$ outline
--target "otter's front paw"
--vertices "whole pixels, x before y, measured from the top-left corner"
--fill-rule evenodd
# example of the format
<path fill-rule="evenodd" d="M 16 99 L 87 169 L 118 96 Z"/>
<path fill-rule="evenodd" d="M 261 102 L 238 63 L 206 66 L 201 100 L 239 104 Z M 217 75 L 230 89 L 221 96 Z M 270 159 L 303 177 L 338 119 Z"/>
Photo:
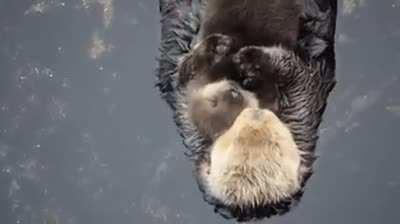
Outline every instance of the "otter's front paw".
<path fill-rule="evenodd" d="M 270 54 L 266 53 L 263 47 L 250 46 L 252 47 L 246 47 L 242 48 L 239 52 L 234 55 L 233 60 L 237 69 L 239 72 L 239 77 L 242 83 L 245 88 L 250 89 L 254 88 L 261 80 L 265 80 L 266 76 L 271 76 L 272 70 L 272 66 Z"/>
<path fill-rule="evenodd" d="M 208 36 L 201 42 L 199 44 L 194 50 L 198 52 L 196 55 L 205 59 L 209 64 L 210 65 L 214 65 L 221 61 L 225 58 L 234 53 L 235 47 L 235 40 L 233 37 L 221 34 L 213 34 Z"/>

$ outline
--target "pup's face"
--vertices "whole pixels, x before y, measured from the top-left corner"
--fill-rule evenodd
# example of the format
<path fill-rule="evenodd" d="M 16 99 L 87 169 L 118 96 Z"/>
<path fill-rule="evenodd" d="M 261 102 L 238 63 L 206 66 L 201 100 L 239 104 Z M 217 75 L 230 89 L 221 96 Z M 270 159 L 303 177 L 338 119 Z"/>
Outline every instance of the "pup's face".
<path fill-rule="evenodd" d="M 193 93 L 189 106 L 189 115 L 202 134 L 212 136 L 213 144 L 209 150 L 209 161 L 199 164 L 198 173 L 198 178 L 206 193 L 225 205 L 241 208 L 260 207 L 279 202 L 290 197 L 300 189 L 300 178 L 299 170 L 301 157 L 299 151 L 289 130 L 274 113 L 266 109 L 260 109 L 256 97 L 251 93 L 244 90 L 232 82 L 224 80 L 219 82 L 209 84 Z"/>
<path fill-rule="evenodd" d="M 208 84 L 200 88 L 192 88 L 196 89 L 190 93 L 190 99 L 188 104 L 189 108 L 189 116 L 201 134 L 214 140 L 232 126 L 233 122 L 242 110 L 247 107 L 258 107 L 258 102 L 253 94 L 242 89 L 239 85 L 234 82 L 226 80 L 222 80 L 220 81 Z"/>

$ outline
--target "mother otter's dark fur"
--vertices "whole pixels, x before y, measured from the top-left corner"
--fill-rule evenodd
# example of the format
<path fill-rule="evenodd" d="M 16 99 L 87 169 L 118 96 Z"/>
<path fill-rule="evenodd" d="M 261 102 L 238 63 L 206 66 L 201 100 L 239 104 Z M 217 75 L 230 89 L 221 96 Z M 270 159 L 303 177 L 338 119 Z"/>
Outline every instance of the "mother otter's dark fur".
<path fill-rule="evenodd" d="M 240 41 L 242 46 L 257 45 L 264 46 L 281 45 L 291 49 L 296 46 L 299 32 L 300 17 L 304 6 L 304 0 L 206 0 L 205 3 L 206 6 L 201 19 L 202 23 L 200 33 L 203 38 L 211 34 L 218 33 L 230 36 L 235 37 Z"/>

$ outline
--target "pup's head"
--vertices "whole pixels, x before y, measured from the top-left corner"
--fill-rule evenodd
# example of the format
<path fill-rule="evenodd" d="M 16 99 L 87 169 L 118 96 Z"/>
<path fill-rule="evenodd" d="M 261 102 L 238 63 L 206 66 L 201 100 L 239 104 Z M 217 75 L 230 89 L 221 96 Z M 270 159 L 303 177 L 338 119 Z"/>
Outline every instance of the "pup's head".
<path fill-rule="evenodd" d="M 194 90 L 189 93 L 188 108 L 189 117 L 202 135 L 214 140 L 232 126 L 233 122 L 243 109 L 247 107 L 258 107 L 258 102 L 254 94 L 242 89 L 238 84 L 232 81 L 224 80 L 214 82 L 203 86 L 199 88 L 193 88 Z"/>

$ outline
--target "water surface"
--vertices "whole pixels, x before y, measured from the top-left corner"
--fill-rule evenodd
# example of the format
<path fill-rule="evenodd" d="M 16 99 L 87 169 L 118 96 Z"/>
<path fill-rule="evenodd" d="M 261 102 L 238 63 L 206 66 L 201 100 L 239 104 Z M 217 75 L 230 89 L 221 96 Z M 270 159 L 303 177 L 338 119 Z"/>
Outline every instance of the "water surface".
<path fill-rule="evenodd" d="M 203 202 L 191 173 L 191 164 L 183 155 L 184 150 L 172 119 L 171 111 L 160 98 L 154 86 L 160 33 L 157 1 L 135 0 L 38 0 L 0 0 L 0 219 L 3 224 L 40 224 L 44 223 L 79 224 L 171 223 L 176 224 L 232 223 L 213 213 L 212 207 Z M 269 223 L 288 223 L 361 224 L 394 223 L 399 220 L 398 203 L 400 199 L 400 152 L 398 142 L 400 135 L 400 75 L 398 69 L 400 62 L 400 1 L 346 0 L 340 2 L 337 32 L 337 73 L 338 85 L 330 97 L 317 151 L 320 157 L 316 165 L 316 172 L 308 185 L 306 193 L 298 207 L 287 215 L 272 219 Z"/>

